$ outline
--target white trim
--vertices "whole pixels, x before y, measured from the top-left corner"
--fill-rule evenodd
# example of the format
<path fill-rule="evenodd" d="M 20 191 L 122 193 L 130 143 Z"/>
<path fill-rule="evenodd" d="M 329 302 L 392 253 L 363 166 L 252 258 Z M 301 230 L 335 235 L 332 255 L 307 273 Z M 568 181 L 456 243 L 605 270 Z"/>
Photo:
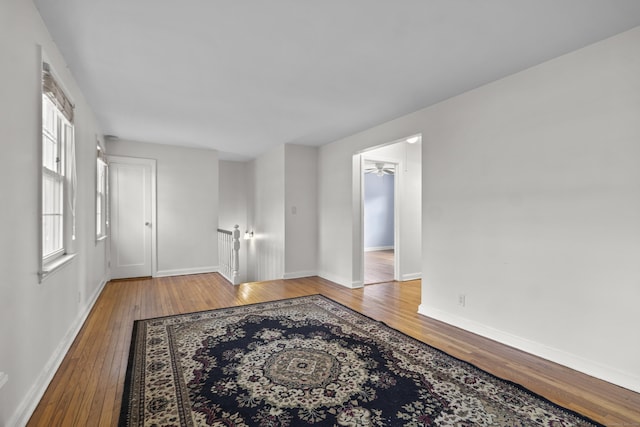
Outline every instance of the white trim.
<path fill-rule="evenodd" d="M 400 281 L 407 281 L 421 279 L 422 275 L 421 276 L 421 272 L 419 272 L 415 273 L 403 274 Z"/>
<path fill-rule="evenodd" d="M 40 374 L 19 405 L 13 415 L 7 422 L 7 427 L 20 426 L 25 426 L 29 420 L 47 389 L 50 383 L 86 320 L 108 280 L 104 279 L 100 284 L 83 311 L 80 312 L 57 347 L 52 354 Z"/>
<path fill-rule="evenodd" d="M 350 289 L 354 289 L 363 287 L 362 281 L 354 281 L 338 277 L 330 273 L 324 272 L 318 272 L 318 276 L 324 279 L 328 280 L 332 282 Z"/>
<path fill-rule="evenodd" d="M 372 247 L 368 247 L 364 248 L 364 252 L 380 251 L 385 250 L 393 250 L 394 248 L 393 244 L 392 246 L 386 246 Z"/>
<path fill-rule="evenodd" d="M 181 269 L 161 270 L 156 272 L 152 277 L 165 277 L 187 275 L 195 274 L 212 273 L 219 272 L 219 266 L 205 266 L 207 267 L 187 268 Z"/>
<path fill-rule="evenodd" d="M 616 368 L 599 363 L 571 353 L 511 334 L 454 314 L 421 304 L 418 309 L 419 314 L 435 319 L 526 352 L 600 379 L 636 392 L 640 392 L 640 377 L 631 373 L 624 372 Z"/>
<path fill-rule="evenodd" d="M 358 280 L 360 281 L 352 281 L 350 288 L 353 289 L 363 288 L 364 286 L 364 281 L 362 281 Z"/>
<path fill-rule="evenodd" d="M 296 272 L 284 273 L 283 278 L 284 279 L 293 279 L 306 277 L 317 276 L 317 272 L 315 271 L 298 271 L 300 272 Z"/>
<path fill-rule="evenodd" d="M 71 254 L 67 254 L 57 257 L 50 261 L 44 263 L 42 269 L 39 273 L 39 283 L 44 282 L 47 278 L 60 269 L 64 266 L 68 264 L 77 256 L 76 252 Z"/>
<path fill-rule="evenodd" d="M 108 199 L 109 195 L 108 189 L 109 185 L 108 178 L 108 161 L 105 153 L 103 159 L 96 155 L 96 168 L 94 190 L 94 231 L 96 243 L 107 238 L 108 233 L 107 224 L 108 212 L 107 212 L 109 205 Z M 101 188 L 104 199 L 104 206 L 101 205 L 102 212 L 101 212 L 101 221 L 102 233 L 98 235 L 97 230 L 98 200 L 98 187 L 99 181 L 98 177 L 99 173 L 99 163 L 101 163 L 104 168 L 104 188 Z M 104 149 L 96 135 L 96 143 L 97 141 L 96 152 L 98 146 L 104 153 Z"/>
<path fill-rule="evenodd" d="M 42 140 L 43 120 L 43 107 L 42 96 L 43 92 L 42 71 L 43 63 L 47 57 L 41 45 L 37 45 L 38 55 L 38 70 L 37 74 L 38 100 L 38 112 L 37 116 L 38 130 L 39 138 L 38 136 L 37 150 L 36 154 L 38 159 L 35 163 L 37 167 L 37 194 L 37 207 L 38 221 L 36 224 L 37 230 L 36 232 L 38 240 L 37 250 L 38 268 L 38 278 L 39 284 L 42 283 L 44 266 L 42 241 L 43 241 L 42 217 L 43 211 L 43 177 L 42 173 L 43 169 L 43 144 Z"/>
<path fill-rule="evenodd" d="M 401 270 L 401 263 L 403 248 L 400 218 L 402 217 L 401 212 L 403 201 L 402 195 L 400 191 L 406 169 L 406 160 L 395 163 L 396 172 L 393 178 L 394 184 L 393 204 L 394 216 L 393 226 L 394 228 L 394 258 L 393 262 L 394 272 L 394 280 L 398 281 L 401 280 L 402 271 Z"/>
<path fill-rule="evenodd" d="M 355 154 L 352 159 L 352 255 L 352 277 L 356 276 L 358 281 L 364 282 L 365 259 L 364 254 L 364 190 L 365 180 L 364 176 L 365 160 L 362 154 Z M 348 287 L 352 287 L 354 283 L 350 283 Z"/>

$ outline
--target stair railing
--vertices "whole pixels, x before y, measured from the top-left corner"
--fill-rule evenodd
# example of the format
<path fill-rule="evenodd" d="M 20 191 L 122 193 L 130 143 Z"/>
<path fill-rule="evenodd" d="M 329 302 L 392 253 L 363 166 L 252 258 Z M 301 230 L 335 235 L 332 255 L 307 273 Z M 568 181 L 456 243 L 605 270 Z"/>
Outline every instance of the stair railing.
<path fill-rule="evenodd" d="M 233 285 L 237 285 L 240 283 L 239 272 L 239 262 L 240 236 L 239 225 L 235 225 L 233 230 L 217 229 L 218 233 L 219 273 Z"/>

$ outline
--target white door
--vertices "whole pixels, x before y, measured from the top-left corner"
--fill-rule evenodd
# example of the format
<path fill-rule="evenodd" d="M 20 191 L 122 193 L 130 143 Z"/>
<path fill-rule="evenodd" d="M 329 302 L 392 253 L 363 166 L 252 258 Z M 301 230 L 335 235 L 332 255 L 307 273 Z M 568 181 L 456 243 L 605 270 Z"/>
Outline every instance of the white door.
<path fill-rule="evenodd" d="M 155 160 L 109 156 L 110 197 L 111 205 L 110 212 L 111 234 L 111 278 L 126 278 L 152 276 L 153 262 L 154 253 L 153 248 L 154 212 L 153 205 L 155 201 L 153 195 L 155 171 Z"/>

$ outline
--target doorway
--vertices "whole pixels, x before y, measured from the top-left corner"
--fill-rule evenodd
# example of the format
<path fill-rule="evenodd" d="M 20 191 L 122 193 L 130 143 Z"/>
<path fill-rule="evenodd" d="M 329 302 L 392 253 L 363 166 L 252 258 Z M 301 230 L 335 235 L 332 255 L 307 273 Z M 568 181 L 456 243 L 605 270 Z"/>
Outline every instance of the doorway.
<path fill-rule="evenodd" d="M 155 271 L 155 174 L 156 160 L 123 157 L 117 156 L 109 156 L 110 227 L 111 239 L 110 259 L 111 279 L 152 276 Z"/>
<path fill-rule="evenodd" d="M 364 211 L 363 220 L 364 255 L 364 285 L 387 282 L 395 280 L 395 245 L 397 228 L 395 224 L 396 199 L 395 176 L 397 169 L 397 164 L 389 161 L 365 158 L 364 163 L 363 190 L 363 207 Z"/>
<path fill-rule="evenodd" d="M 417 134 L 379 146 L 369 148 L 354 154 L 352 159 L 353 173 L 352 189 L 353 203 L 352 263 L 353 267 L 352 286 L 357 287 L 382 281 L 407 281 L 421 278 L 422 256 L 422 241 L 421 237 L 422 209 L 422 169 L 421 162 L 422 156 L 421 135 Z M 377 248 L 371 244 L 365 244 L 365 189 L 366 171 L 375 168 L 369 174 L 393 175 L 393 242 L 385 244 L 389 248 Z M 384 277 L 372 278 L 372 266 L 376 263 L 386 272 Z M 388 253 L 369 250 L 365 249 L 379 249 Z M 376 254 L 382 256 L 375 259 Z M 390 271 L 394 271 L 391 278 Z"/>

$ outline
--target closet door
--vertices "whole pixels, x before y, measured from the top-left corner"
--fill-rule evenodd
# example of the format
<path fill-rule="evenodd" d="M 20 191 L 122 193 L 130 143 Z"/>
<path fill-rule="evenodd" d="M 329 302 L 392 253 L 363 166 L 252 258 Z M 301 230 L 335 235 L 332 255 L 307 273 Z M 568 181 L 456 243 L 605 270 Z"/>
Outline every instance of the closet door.
<path fill-rule="evenodd" d="M 152 276 L 152 261 L 154 252 L 152 246 L 152 234 L 156 228 L 153 222 L 152 195 L 155 164 L 155 160 L 130 158 L 111 156 L 109 160 L 110 195 L 111 251 L 111 279 Z"/>

